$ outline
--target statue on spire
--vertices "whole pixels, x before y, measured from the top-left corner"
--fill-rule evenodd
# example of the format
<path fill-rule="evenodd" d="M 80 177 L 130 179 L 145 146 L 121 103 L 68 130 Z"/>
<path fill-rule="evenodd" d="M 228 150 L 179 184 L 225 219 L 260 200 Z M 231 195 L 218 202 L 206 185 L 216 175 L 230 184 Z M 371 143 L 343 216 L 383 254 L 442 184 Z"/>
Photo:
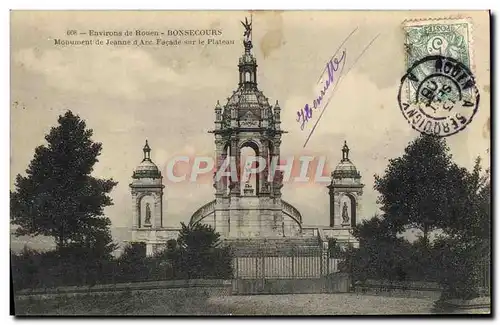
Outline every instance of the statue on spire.
<path fill-rule="evenodd" d="M 143 161 L 148 160 L 150 160 L 150 154 L 151 150 L 148 143 L 148 140 L 146 140 L 145 146 L 143 148 L 144 156 Z"/>
<path fill-rule="evenodd" d="M 245 22 L 240 21 L 242 22 L 241 23 L 245 29 L 243 36 L 245 37 L 245 42 L 249 42 L 251 41 L 252 25 L 252 18 L 249 23 L 247 17 L 245 17 Z"/>
<path fill-rule="evenodd" d="M 348 158 L 349 152 L 349 146 L 348 148 L 347 144 L 345 140 L 344 145 L 342 151 L 342 156 L 343 154 L 342 161 L 349 161 L 349 156 Z"/>

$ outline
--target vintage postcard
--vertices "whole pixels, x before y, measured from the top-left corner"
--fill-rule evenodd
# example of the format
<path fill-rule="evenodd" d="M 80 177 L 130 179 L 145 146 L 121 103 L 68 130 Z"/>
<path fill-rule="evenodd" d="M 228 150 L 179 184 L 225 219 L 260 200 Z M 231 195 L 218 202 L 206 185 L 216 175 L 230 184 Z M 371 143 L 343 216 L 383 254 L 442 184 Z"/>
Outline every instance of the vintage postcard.
<path fill-rule="evenodd" d="M 486 11 L 15 11 L 10 14 L 11 88 L 10 267 L 16 315 L 355 315 L 490 314 L 491 277 L 490 84 L 490 13 Z"/>

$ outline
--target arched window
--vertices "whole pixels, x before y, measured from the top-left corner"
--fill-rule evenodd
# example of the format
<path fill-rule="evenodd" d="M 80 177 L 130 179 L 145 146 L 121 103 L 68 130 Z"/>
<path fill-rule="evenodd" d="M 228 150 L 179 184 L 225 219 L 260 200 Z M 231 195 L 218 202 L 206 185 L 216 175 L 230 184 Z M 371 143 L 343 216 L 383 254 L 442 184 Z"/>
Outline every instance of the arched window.
<path fill-rule="evenodd" d="M 250 168 L 254 169 L 258 167 L 258 163 L 255 157 L 258 156 L 258 147 L 253 142 L 249 142 L 241 146 L 240 152 L 240 179 L 240 194 L 246 196 L 257 195 L 259 192 L 259 177 L 260 175 L 253 173 L 250 174 Z M 250 192 L 250 188 L 254 190 Z"/>
<path fill-rule="evenodd" d="M 251 82 L 251 73 L 247 71 L 246 73 L 245 71 L 245 82 Z"/>

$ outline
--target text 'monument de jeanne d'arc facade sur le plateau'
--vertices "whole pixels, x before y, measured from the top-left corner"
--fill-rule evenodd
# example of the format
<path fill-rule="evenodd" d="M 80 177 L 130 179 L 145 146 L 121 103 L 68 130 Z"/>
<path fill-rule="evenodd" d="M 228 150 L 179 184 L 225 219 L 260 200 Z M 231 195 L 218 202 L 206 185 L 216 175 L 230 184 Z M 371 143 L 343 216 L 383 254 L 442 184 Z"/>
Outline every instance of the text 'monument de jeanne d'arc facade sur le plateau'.
<path fill-rule="evenodd" d="M 331 174 L 331 182 L 325 191 L 325 197 L 317 200 L 326 200 L 329 194 L 329 226 L 309 226 L 303 225 L 303 216 L 293 205 L 282 197 L 283 172 L 278 170 L 269 178 L 271 160 L 279 161 L 282 137 L 286 132 L 281 129 L 281 109 L 277 100 L 273 106 L 258 87 L 257 61 L 252 53 L 251 24 L 245 32 L 244 49 L 238 65 L 239 81 L 238 86 L 224 105 L 215 104 L 215 128 L 210 132 L 215 138 L 215 161 L 217 170 L 226 159 L 234 159 L 236 166 L 241 166 L 242 153 L 244 149 L 253 151 L 256 157 L 262 157 L 267 163 L 263 170 L 255 175 L 254 182 L 243 182 L 240 178 L 214 177 L 214 199 L 198 208 L 187 222 L 192 223 L 200 222 L 211 225 L 227 243 L 252 246 L 271 241 L 285 246 L 291 241 L 296 244 L 313 242 L 322 247 L 333 237 L 339 245 L 359 245 L 351 233 L 352 227 L 358 222 L 361 209 L 361 201 L 363 186 L 360 174 L 349 158 L 349 147 L 344 143 L 340 162 Z M 163 178 L 161 172 L 150 158 L 151 148 L 146 140 L 143 159 L 132 175 L 133 180 L 130 185 L 133 210 L 132 217 L 131 242 L 141 242 L 146 244 L 146 253 L 150 255 L 164 247 L 168 240 L 177 238 L 179 228 L 166 227 L 164 217 L 168 217 L 168 197 L 163 197 Z M 164 199 L 167 213 L 163 215 Z"/>

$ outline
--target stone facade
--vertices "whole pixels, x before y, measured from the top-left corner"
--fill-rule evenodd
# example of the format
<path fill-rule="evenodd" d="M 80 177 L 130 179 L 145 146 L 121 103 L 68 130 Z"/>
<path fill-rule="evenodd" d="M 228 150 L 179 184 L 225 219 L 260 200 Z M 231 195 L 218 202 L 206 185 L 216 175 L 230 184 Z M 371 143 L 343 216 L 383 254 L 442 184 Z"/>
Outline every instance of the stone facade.
<path fill-rule="evenodd" d="M 142 161 L 133 174 L 133 180 L 130 185 L 132 206 L 132 221 L 131 242 L 142 242 L 146 243 L 146 255 L 152 255 L 157 250 L 161 249 L 169 239 L 177 239 L 178 229 L 169 229 L 164 227 L 163 212 L 163 191 L 164 187 L 161 173 L 150 157 L 151 149 L 146 139 L 146 143 L 143 149 L 144 157 Z"/>
<path fill-rule="evenodd" d="M 274 106 L 270 105 L 267 97 L 257 87 L 257 62 L 251 51 L 252 47 L 251 35 L 248 35 L 244 42 L 244 52 L 239 61 L 239 83 L 237 88 L 222 107 L 218 101 L 215 107 L 214 133 L 216 152 L 216 165 L 219 171 L 214 176 L 215 199 L 213 215 L 207 216 L 194 215 L 190 222 L 202 221 L 212 225 L 225 238 L 257 238 L 278 236 L 295 236 L 301 232 L 301 216 L 295 208 L 292 216 L 282 211 L 284 205 L 281 198 L 282 174 L 279 170 L 269 177 L 271 161 L 279 161 L 282 131 L 281 126 L 281 109 L 277 100 Z M 263 163 L 264 167 L 256 176 L 254 185 L 243 181 L 245 159 L 242 155 L 243 148 L 250 148 L 258 159 Z"/>
<path fill-rule="evenodd" d="M 351 228 L 356 224 L 361 213 L 361 198 L 363 186 L 360 181 L 361 177 L 348 157 L 349 149 L 346 143 L 342 151 L 343 156 L 340 163 L 332 173 L 332 181 L 329 186 L 330 204 L 330 227 L 307 227 L 303 225 L 301 213 L 292 205 L 282 199 L 283 171 L 272 167 L 279 162 L 280 156 L 281 137 L 286 132 L 281 129 L 281 109 L 277 100 L 272 107 L 267 97 L 258 89 L 257 78 L 257 61 L 251 52 L 252 46 L 251 34 L 245 34 L 244 51 L 238 62 L 239 82 L 237 88 L 222 106 L 218 100 L 213 111 L 215 116 L 213 133 L 215 145 L 215 162 L 217 169 L 213 177 L 213 186 L 215 190 L 215 198 L 195 211 L 190 220 L 191 224 L 199 222 L 211 225 L 219 233 L 224 240 L 250 240 L 247 247 L 254 247 L 265 239 L 282 240 L 285 244 L 287 238 L 301 238 L 314 243 L 317 248 L 326 252 L 328 240 L 333 237 L 340 243 L 357 245 L 356 240 L 352 237 Z M 178 229 L 166 228 L 163 219 L 163 189 L 161 173 L 149 157 L 151 149 L 146 140 L 143 160 L 134 173 L 131 188 L 133 211 L 132 241 L 145 242 L 147 254 L 152 254 L 169 240 L 177 237 Z M 259 163 L 263 164 L 264 168 L 257 173 L 253 182 L 243 178 L 248 168 L 260 167 Z M 247 160 L 241 155 L 245 149 L 253 152 L 257 166 L 244 164 Z"/>
<path fill-rule="evenodd" d="M 331 175 L 332 179 L 331 184 L 328 186 L 330 199 L 330 227 L 336 229 L 350 228 L 357 224 L 359 215 L 361 215 L 361 200 L 364 184 L 361 183 L 361 176 L 354 165 L 349 158 L 349 150 L 346 141 L 342 150 L 342 159 Z"/>

